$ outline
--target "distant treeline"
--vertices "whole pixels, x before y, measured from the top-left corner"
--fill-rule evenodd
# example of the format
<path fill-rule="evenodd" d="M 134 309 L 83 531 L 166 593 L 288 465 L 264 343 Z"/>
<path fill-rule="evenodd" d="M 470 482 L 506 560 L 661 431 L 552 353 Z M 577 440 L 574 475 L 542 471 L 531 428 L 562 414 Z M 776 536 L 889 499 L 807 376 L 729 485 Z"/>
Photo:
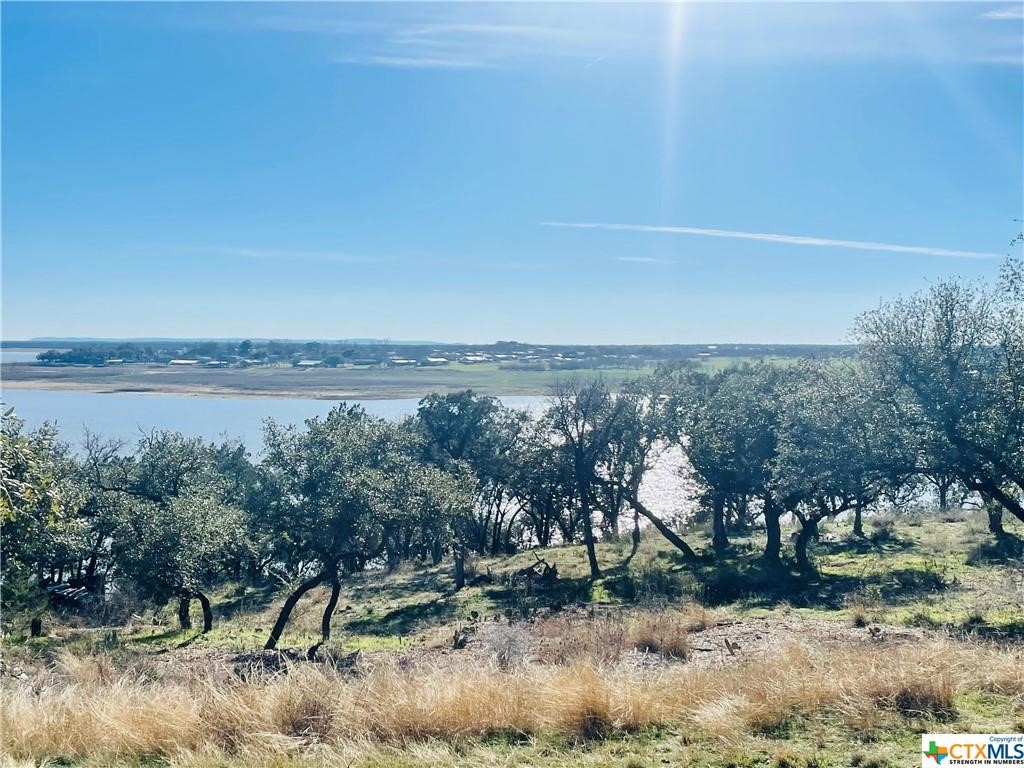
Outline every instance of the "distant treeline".
<path fill-rule="evenodd" d="M 674 361 L 717 357 L 757 359 L 769 357 L 799 357 L 817 359 L 852 355 L 853 347 L 837 345 L 734 344 L 638 345 L 540 345 L 511 341 L 482 345 L 444 345 L 332 342 L 245 341 L 153 342 L 149 343 L 92 341 L 60 350 L 52 349 L 36 355 L 39 363 L 62 365 L 99 365 L 188 361 L 236 366 L 297 364 L 303 361 L 314 362 L 324 367 L 338 367 L 352 365 L 387 365 L 397 360 L 400 364 L 497 363 L 509 369 L 540 370 L 551 368 L 576 369 L 603 367 L 646 367 Z"/>

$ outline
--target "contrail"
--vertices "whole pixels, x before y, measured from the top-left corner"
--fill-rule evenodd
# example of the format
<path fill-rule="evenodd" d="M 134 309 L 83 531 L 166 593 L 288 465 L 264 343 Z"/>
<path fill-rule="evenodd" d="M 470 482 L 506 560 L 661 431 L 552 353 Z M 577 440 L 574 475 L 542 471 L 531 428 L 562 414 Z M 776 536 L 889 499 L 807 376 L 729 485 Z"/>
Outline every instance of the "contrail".
<path fill-rule="evenodd" d="M 955 250 L 925 246 L 915 246 L 792 235 L 748 232 L 680 226 L 657 226 L 625 224 L 578 222 L 541 222 L 545 226 L 580 229 L 590 229 L 690 235 L 771 242 L 807 246 L 833 247 L 859 250 L 878 251 L 946 257 L 974 259 L 1002 259 L 1002 254 L 983 252 Z"/>

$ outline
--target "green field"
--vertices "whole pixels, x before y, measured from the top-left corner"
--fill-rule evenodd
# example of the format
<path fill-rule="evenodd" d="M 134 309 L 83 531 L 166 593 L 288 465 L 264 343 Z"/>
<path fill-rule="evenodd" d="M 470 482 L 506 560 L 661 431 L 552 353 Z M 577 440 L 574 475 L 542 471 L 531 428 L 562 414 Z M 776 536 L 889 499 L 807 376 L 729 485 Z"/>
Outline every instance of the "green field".
<path fill-rule="evenodd" d="M 49 367 L 21 364 L 3 365 L 4 386 L 11 388 L 56 389 L 118 393 L 163 394 L 197 394 L 235 396 L 386 399 L 420 397 L 433 392 L 447 393 L 469 388 L 489 395 L 543 395 L 548 393 L 552 384 L 561 379 L 602 377 L 613 384 L 651 373 L 651 368 L 627 369 L 617 368 L 544 371 L 524 371 L 503 369 L 492 363 L 469 365 L 455 363 L 448 366 L 435 368 L 347 368 L 301 370 L 290 367 L 258 367 L 243 369 L 210 369 L 145 365 L 131 365 L 100 367 Z M 726 365 L 723 360 L 715 360 L 714 366 Z"/>

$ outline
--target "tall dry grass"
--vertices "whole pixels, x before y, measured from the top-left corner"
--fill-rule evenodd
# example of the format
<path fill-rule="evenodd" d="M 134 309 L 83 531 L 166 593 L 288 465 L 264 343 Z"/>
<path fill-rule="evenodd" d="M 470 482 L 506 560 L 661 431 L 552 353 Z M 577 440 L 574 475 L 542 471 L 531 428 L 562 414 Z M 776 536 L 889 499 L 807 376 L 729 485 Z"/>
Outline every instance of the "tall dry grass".
<path fill-rule="evenodd" d="M 691 632 L 713 626 L 718 621 L 714 614 L 697 603 L 678 609 L 629 613 L 611 613 L 605 616 L 586 616 L 567 614 L 556 614 L 532 625 L 532 632 L 541 642 L 540 659 L 551 663 L 566 664 L 584 660 L 599 664 L 611 663 L 620 658 L 623 653 L 635 650 L 679 660 L 685 659 L 689 653 L 688 637 Z"/>
<path fill-rule="evenodd" d="M 955 694 L 972 689 L 1024 697 L 1024 651 L 936 641 L 914 646 L 850 649 L 850 653 L 820 652 L 793 645 L 771 659 L 732 668 L 696 670 L 679 663 L 645 670 L 580 661 L 565 665 L 531 665 L 512 670 L 470 664 L 403 668 L 398 663 L 382 662 L 360 676 L 343 676 L 312 665 L 296 664 L 288 674 L 254 682 L 230 681 L 200 674 L 181 680 L 155 680 L 137 675 L 114 675 L 102 659 L 66 660 L 59 680 L 35 689 L 26 688 L 3 691 L 0 751 L 15 760 L 40 760 L 54 756 L 120 759 L 149 755 L 172 756 L 185 763 L 200 756 L 241 755 L 250 764 L 269 764 L 285 755 L 326 749 L 353 754 L 387 745 L 414 749 L 435 739 L 450 743 L 495 734 L 526 735 L 557 731 L 572 739 L 593 739 L 615 730 L 627 731 L 654 724 L 671 724 L 709 738 L 738 743 L 753 731 L 770 728 L 796 716 L 827 712 L 857 729 L 888 712 L 916 716 L 941 716 L 953 710 Z"/>

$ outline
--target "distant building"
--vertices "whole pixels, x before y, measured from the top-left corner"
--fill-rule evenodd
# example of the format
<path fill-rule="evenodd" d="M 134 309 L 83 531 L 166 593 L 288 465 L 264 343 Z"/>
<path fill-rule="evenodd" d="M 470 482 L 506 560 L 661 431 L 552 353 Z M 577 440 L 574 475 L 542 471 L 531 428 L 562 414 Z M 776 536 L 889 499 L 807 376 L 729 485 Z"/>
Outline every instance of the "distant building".
<path fill-rule="evenodd" d="M 400 358 L 394 358 L 389 361 L 391 365 L 398 367 L 416 366 L 417 362 L 416 360 Z"/>
<path fill-rule="evenodd" d="M 182 366 L 193 366 L 199 364 L 199 360 L 195 359 L 172 359 L 169 361 L 169 365 Z"/>
<path fill-rule="evenodd" d="M 420 362 L 420 366 L 442 366 L 448 364 L 449 360 L 443 357 L 428 356 Z"/>
<path fill-rule="evenodd" d="M 295 363 L 295 366 L 304 369 L 325 367 L 325 362 L 321 360 L 317 360 L 301 359 Z"/>

